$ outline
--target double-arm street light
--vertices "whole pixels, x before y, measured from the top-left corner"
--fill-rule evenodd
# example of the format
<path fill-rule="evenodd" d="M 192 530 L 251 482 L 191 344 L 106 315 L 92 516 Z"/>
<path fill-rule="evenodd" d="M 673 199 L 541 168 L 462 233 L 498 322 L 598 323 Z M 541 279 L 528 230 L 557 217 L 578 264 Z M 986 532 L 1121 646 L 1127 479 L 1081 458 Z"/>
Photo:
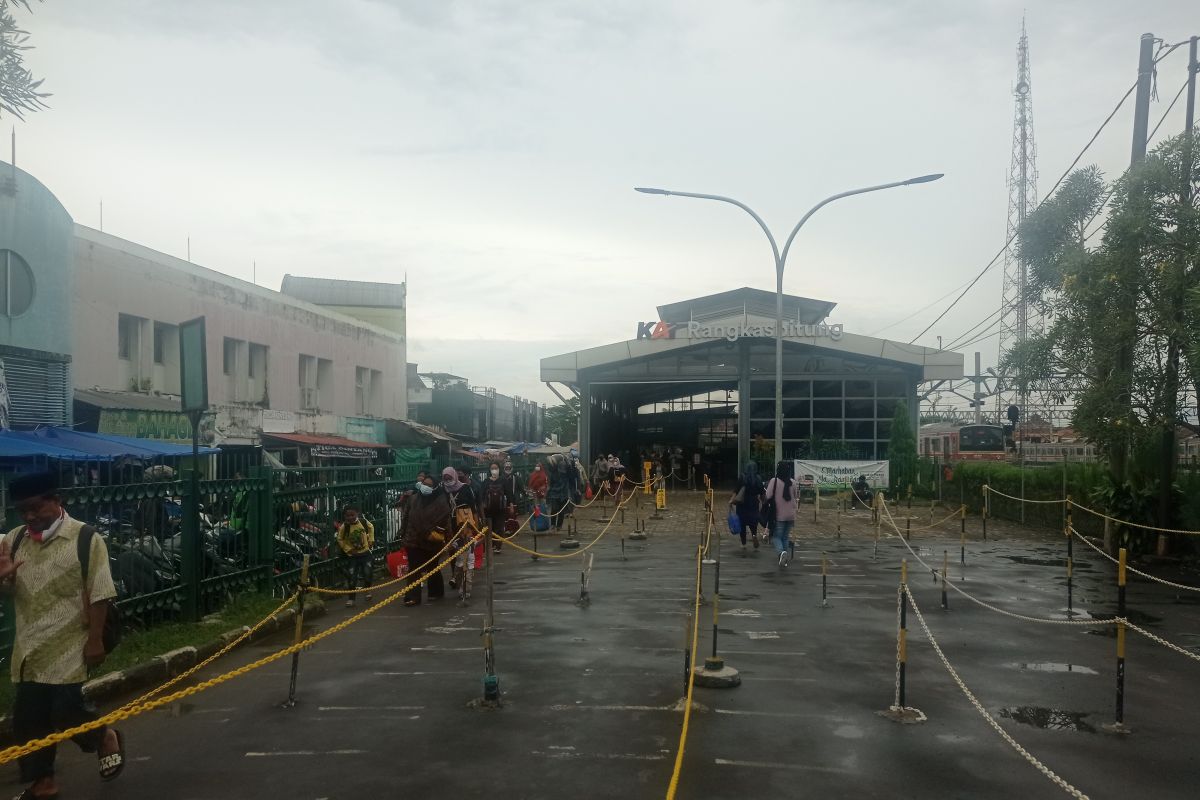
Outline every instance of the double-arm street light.
<path fill-rule="evenodd" d="M 859 188 L 835 194 L 822 200 L 811 208 L 800 220 L 792 230 L 781 252 L 772 233 L 762 218 L 747 205 L 733 198 L 718 195 L 684 192 L 655 188 L 635 187 L 636 191 L 648 194 L 685 197 L 725 202 L 736 206 L 747 212 L 759 225 L 769 240 L 775 261 L 776 284 L 775 355 L 775 459 L 777 464 L 783 460 L 783 416 L 782 412 L 783 340 L 782 322 L 783 302 L 783 278 L 786 261 L 792 244 L 800 230 L 812 215 L 827 204 L 842 198 L 887 189 L 935 181 L 944 176 L 938 173 L 911 178 L 906 180 Z"/>

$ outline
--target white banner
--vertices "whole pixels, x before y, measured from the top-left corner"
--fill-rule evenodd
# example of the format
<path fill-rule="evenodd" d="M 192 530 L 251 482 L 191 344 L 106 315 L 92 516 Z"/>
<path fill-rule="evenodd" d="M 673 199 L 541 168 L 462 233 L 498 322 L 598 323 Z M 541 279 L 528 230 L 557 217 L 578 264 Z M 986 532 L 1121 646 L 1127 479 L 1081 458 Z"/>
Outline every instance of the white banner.
<path fill-rule="evenodd" d="M 9 428 L 10 409 L 10 400 L 6 380 L 3 361 L 0 359 L 0 430 L 6 430 Z"/>
<path fill-rule="evenodd" d="M 889 484 L 889 461 L 857 461 L 829 460 L 811 461 L 797 459 L 795 463 L 795 476 L 800 486 L 848 486 L 861 474 L 872 488 L 887 488 Z"/>

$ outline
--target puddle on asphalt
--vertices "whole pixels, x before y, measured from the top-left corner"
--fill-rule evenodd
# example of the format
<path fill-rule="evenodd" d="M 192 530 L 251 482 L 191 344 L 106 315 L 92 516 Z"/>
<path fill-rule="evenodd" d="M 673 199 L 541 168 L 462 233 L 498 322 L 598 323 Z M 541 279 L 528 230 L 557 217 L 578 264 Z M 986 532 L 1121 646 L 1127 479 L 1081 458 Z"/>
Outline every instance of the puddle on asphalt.
<path fill-rule="evenodd" d="M 1091 733 L 1095 733 L 1097 729 L 1083 720 L 1091 714 L 1086 713 L 1066 711 L 1044 707 L 1027 706 L 1010 708 L 1001 708 L 1000 716 L 1023 724 L 1027 724 L 1045 730 L 1071 730 Z"/>
<path fill-rule="evenodd" d="M 1065 559 L 1061 558 L 1055 559 L 1042 559 L 1025 556 L 1015 555 L 1004 555 L 1003 557 L 1008 559 L 1016 563 L 1035 566 L 1061 567 L 1065 569 Z"/>
<path fill-rule="evenodd" d="M 1098 675 L 1097 671 L 1088 667 L 1066 663 L 1046 662 L 1038 663 L 1010 663 L 1003 665 L 1007 668 L 1030 671 L 1045 672 L 1076 673 L 1092 675 Z"/>

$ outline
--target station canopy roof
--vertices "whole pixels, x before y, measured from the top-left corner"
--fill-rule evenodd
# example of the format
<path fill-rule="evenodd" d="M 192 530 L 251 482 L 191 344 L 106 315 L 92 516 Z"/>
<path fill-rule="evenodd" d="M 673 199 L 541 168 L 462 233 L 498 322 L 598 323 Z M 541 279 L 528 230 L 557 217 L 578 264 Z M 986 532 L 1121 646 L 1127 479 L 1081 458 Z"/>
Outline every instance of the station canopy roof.
<path fill-rule="evenodd" d="M 613 397 L 615 392 L 627 400 L 643 404 L 736 387 L 743 358 L 747 360 L 752 377 L 770 379 L 774 373 L 775 292 L 745 288 L 658 306 L 659 322 L 630 322 L 629 331 L 634 338 L 541 359 L 541 380 L 579 387 L 588 383 L 599 396 Z M 847 332 L 842 324 L 826 320 L 836 303 L 784 294 L 784 372 L 791 376 L 807 373 L 893 375 L 918 382 L 962 379 L 963 354 Z"/>

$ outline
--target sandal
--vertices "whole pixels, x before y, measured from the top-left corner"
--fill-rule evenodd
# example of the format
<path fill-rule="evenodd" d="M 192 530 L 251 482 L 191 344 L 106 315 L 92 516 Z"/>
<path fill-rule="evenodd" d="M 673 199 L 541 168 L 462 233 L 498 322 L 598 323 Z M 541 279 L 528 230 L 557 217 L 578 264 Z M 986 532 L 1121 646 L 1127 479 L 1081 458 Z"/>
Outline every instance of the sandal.
<path fill-rule="evenodd" d="M 119 730 L 113 729 L 119 746 L 117 751 L 103 756 L 99 756 L 99 773 L 101 780 L 107 782 L 116 779 L 124 769 L 125 763 L 125 743 L 123 735 Z"/>
<path fill-rule="evenodd" d="M 420 606 L 420 601 L 418 600 L 405 600 L 404 605 L 409 607 Z"/>

